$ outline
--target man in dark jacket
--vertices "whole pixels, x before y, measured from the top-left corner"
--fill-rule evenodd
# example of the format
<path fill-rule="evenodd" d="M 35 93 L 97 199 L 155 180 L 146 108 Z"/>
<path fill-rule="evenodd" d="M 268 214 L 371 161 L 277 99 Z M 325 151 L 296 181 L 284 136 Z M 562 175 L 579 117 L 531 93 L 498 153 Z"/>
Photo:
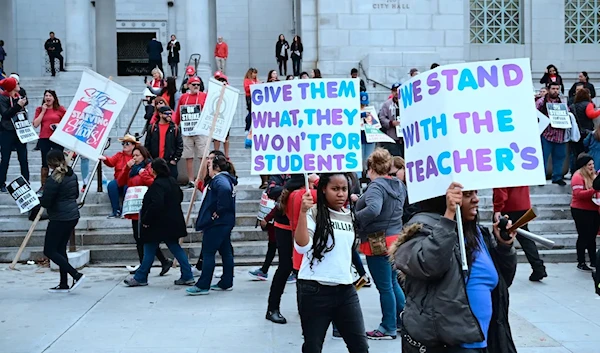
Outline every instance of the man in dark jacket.
<path fill-rule="evenodd" d="M 164 158 L 170 169 L 172 178 L 178 179 L 177 163 L 181 158 L 183 150 L 183 143 L 180 130 L 171 120 L 172 112 L 171 107 L 164 106 L 159 109 L 159 122 L 149 126 L 145 144 L 145 146 L 148 150 L 153 158 Z"/>
<path fill-rule="evenodd" d="M 380 121 L 382 126 L 381 130 L 396 142 L 388 142 L 380 143 L 381 147 L 389 151 L 392 156 L 397 156 L 404 157 L 404 147 L 402 137 L 397 134 L 397 128 L 400 124 L 398 100 L 398 90 L 402 84 L 399 83 L 394 83 L 391 89 L 392 97 L 382 104 L 379 114 Z"/>
<path fill-rule="evenodd" d="M 149 57 L 149 71 L 157 67 L 164 73 L 162 62 L 162 58 L 161 54 L 164 50 L 161 42 L 154 38 L 147 44 L 147 53 Z"/>
<path fill-rule="evenodd" d="M 44 47 L 48 54 L 50 63 L 52 77 L 56 75 L 55 66 L 55 59 L 59 59 L 59 67 L 61 72 L 67 71 L 64 68 L 64 59 L 61 53 L 63 52 L 62 45 L 60 39 L 56 38 L 54 32 L 49 32 L 50 37 L 45 43 Z"/>

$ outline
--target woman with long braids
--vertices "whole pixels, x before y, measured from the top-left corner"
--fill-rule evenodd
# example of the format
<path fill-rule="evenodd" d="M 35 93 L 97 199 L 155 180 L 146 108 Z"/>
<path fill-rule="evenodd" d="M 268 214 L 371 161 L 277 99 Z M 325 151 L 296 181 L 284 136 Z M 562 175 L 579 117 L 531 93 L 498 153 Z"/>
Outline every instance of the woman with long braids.
<path fill-rule="evenodd" d="M 493 226 L 493 235 L 485 228 L 478 225 L 478 200 L 477 191 L 463 191 L 462 185 L 453 182 L 446 191 L 446 195 L 419 202 L 420 210 L 404 227 L 400 236 L 390 250 L 393 264 L 404 274 L 408 300 L 402 318 L 401 336 L 403 353 L 431 352 L 450 353 L 475 353 L 479 352 L 516 353 L 508 318 L 509 300 L 508 288 L 512 283 L 516 270 L 517 258 L 513 244 L 516 233 L 506 234 L 504 239 L 496 222 Z M 458 206 L 461 213 L 466 245 L 468 272 L 462 271 L 455 217 Z"/>
<path fill-rule="evenodd" d="M 48 165 L 53 171 L 45 185 L 44 191 L 39 203 L 48 211 L 49 222 L 47 226 L 43 254 L 60 267 L 60 282 L 58 286 L 48 289 L 52 293 L 67 293 L 74 290 L 80 286 L 86 278 L 69 264 L 66 252 L 66 245 L 80 217 L 77 201 L 79 192 L 77 176 L 67 164 L 62 150 L 53 149 L 48 152 L 47 159 Z M 69 288 L 67 273 L 73 277 L 73 284 Z"/>
<path fill-rule="evenodd" d="M 344 206 L 349 202 L 349 181 L 346 175 L 342 173 L 321 174 L 318 184 L 316 206 L 312 193 L 308 191 L 304 193 L 295 235 L 295 250 L 304 255 L 298 276 L 297 286 L 299 311 L 304 338 L 303 353 L 321 353 L 326 332 L 330 324 L 334 323 L 345 342 L 349 352 L 356 353 L 368 352 L 368 347 L 361 307 L 357 293 L 353 284 L 352 263 L 352 251 L 356 240 L 354 219 L 351 211 Z"/>

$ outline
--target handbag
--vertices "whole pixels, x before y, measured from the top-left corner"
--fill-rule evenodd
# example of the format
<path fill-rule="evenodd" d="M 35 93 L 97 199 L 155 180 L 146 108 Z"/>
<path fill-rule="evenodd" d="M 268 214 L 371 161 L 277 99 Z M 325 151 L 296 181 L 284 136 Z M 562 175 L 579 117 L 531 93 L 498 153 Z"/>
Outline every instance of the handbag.
<path fill-rule="evenodd" d="M 386 231 L 381 231 L 370 234 L 367 234 L 367 238 L 371 252 L 373 256 L 382 256 L 387 255 L 388 252 L 386 238 Z"/>

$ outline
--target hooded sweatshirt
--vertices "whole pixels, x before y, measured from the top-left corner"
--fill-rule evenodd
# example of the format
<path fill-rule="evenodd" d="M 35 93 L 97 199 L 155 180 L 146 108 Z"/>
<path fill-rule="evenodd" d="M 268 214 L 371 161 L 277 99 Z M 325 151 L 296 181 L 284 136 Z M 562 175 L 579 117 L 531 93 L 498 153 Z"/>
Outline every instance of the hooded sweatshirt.
<path fill-rule="evenodd" d="M 229 226 L 233 228 L 235 224 L 235 208 L 236 196 L 235 187 L 238 183 L 237 178 L 226 172 L 219 172 L 210 182 L 207 187 L 208 189 L 202 203 L 196 223 L 196 231 L 204 230 L 217 226 Z M 218 217 L 213 219 L 215 212 Z"/>
<path fill-rule="evenodd" d="M 403 207 L 406 197 L 406 189 L 402 182 L 397 178 L 385 177 L 381 177 L 373 180 L 368 186 L 366 191 L 358 200 L 356 204 L 356 219 L 358 227 L 358 232 L 361 242 L 361 251 L 366 255 L 370 254 L 369 244 L 367 239 L 369 234 L 385 231 L 386 241 L 389 247 L 397 237 L 402 228 L 402 224 Z"/>

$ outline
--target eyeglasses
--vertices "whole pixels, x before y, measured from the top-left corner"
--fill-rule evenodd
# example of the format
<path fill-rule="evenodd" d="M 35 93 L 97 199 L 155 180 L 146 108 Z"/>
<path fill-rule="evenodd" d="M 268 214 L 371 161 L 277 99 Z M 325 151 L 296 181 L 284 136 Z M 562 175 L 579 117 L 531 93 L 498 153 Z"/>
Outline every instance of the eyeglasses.
<path fill-rule="evenodd" d="M 395 177 L 397 172 L 400 170 L 397 170 L 393 172 L 389 172 L 388 175 L 388 176 L 393 177 Z"/>
<path fill-rule="evenodd" d="M 197 83 L 193 83 L 192 85 L 191 83 L 191 86 L 198 87 L 201 85 Z"/>
<path fill-rule="evenodd" d="M 122 146 L 129 146 L 134 144 L 130 142 L 122 142 Z"/>

